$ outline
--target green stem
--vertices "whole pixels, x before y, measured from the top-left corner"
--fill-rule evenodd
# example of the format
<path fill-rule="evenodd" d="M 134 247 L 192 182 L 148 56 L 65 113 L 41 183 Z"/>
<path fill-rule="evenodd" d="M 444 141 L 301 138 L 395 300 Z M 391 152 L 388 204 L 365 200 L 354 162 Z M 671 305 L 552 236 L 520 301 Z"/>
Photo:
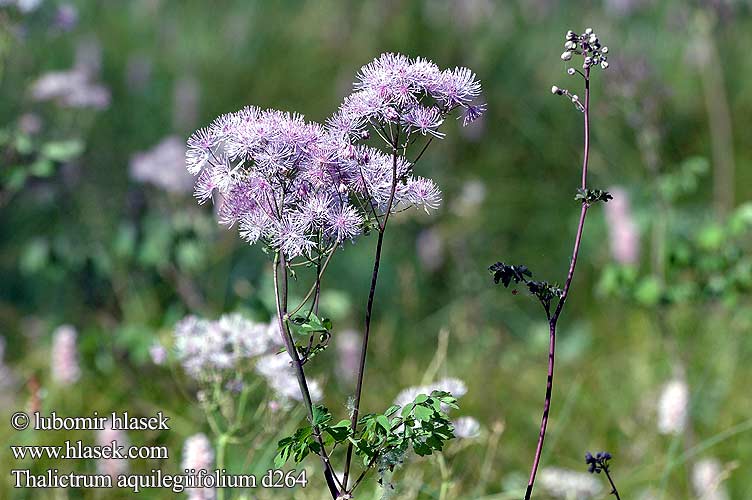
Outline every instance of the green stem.
<path fill-rule="evenodd" d="M 225 467 L 225 453 L 228 436 L 225 432 L 219 436 L 217 440 L 216 451 L 216 461 L 217 469 L 221 472 Z M 225 496 L 224 488 L 217 488 L 217 500 L 224 500 Z"/>
<path fill-rule="evenodd" d="M 438 459 L 442 480 L 442 482 L 439 496 L 439 500 L 446 500 L 448 497 L 448 493 L 451 486 L 451 475 L 443 455 L 439 454 Z"/>

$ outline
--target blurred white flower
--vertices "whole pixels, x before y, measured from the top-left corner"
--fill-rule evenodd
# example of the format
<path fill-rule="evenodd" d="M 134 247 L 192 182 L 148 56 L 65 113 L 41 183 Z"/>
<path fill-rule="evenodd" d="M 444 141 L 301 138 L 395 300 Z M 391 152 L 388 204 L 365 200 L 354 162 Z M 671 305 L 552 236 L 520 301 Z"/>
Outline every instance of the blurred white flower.
<path fill-rule="evenodd" d="M 110 105 L 110 93 L 109 89 L 96 81 L 101 69 L 101 46 L 96 39 L 90 39 L 79 43 L 76 52 L 76 60 L 73 68 L 65 71 L 54 71 L 46 73 L 33 82 L 30 88 L 30 93 L 33 100 L 40 101 L 54 101 L 63 107 L 105 109 Z"/>
<path fill-rule="evenodd" d="M 714 459 L 704 459 L 697 462 L 693 467 L 691 477 L 694 490 L 698 500 L 729 500 L 729 495 L 722 483 L 725 478 L 725 472 L 720 462 Z"/>
<path fill-rule="evenodd" d="M 90 76 L 78 69 L 73 70 L 49 72 L 37 79 L 31 86 L 31 97 L 37 101 L 55 101 L 64 107 L 104 109 L 108 107 L 110 102 L 110 92 L 106 87 L 90 81 Z"/>
<path fill-rule="evenodd" d="M 104 425 L 104 429 L 97 431 L 96 440 L 98 446 L 111 446 L 114 441 L 117 446 L 128 447 L 130 443 L 125 432 L 121 430 L 113 429 L 111 421 L 107 420 Z M 119 475 L 127 473 L 129 468 L 127 459 L 107 458 L 101 458 L 97 460 L 97 469 L 98 473 L 108 475 L 114 479 Z"/>
<path fill-rule="evenodd" d="M 624 17 L 629 15 L 634 11 L 646 6 L 653 2 L 651 0 L 605 0 L 604 10 L 608 13 L 616 17 Z"/>
<path fill-rule="evenodd" d="M 257 323 L 249 320 L 238 314 L 223 315 L 217 322 L 190 316 L 186 317 L 176 325 L 174 333 L 176 358 L 190 376 L 200 379 L 231 371 L 244 362 L 255 360 L 255 371 L 264 378 L 281 406 L 289 406 L 289 402 L 302 400 L 295 373 L 287 353 L 275 354 L 284 344 L 276 320 L 269 323 Z M 309 381 L 309 389 L 312 400 L 317 401 L 323 397 L 322 389 L 317 381 Z"/>
<path fill-rule="evenodd" d="M 15 375 L 5 362 L 5 355 L 6 341 L 4 337 L 0 335 L 0 392 L 9 389 L 15 385 L 16 379 Z"/>
<path fill-rule="evenodd" d="M 541 469 L 539 477 L 539 483 L 542 488 L 553 497 L 570 500 L 583 500 L 596 497 L 601 492 L 603 487 L 598 478 L 591 474 L 560 468 L 548 467 Z"/>
<path fill-rule="evenodd" d="M 41 129 L 43 124 L 41 118 L 37 114 L 33 113 L 25 113 L 20 116 L 18 122 L 18 126 L 21 132 L 28 135 L 34 135 L 38 133 Z"/>
<path fill-rule="evenodd" d="M 647 488 L 649 489 L 644 490 L 637 495 L 637 500 L 657 500 L 662 497 L 652 488 Z"/>
<path fill-rule="evenodd" d="M 159 342 L 155 342 L 149 349 L 149 354 L 151 359 L 154 364 L 159 365 L 163 365 L 167 358 L 167 351 L 163 345 Z"/>
<path fill-rule="evenodd" d="M 79 17 L 78 10 L 74 4 L 66 3 L 59 6 L 55 14 L 54 26 L 59 29 L 65 32 L 71 31 L 77 25 Z"/>
<path fill-rule="evenodd" d="M 279 330 L 275 323 L 257 323 L 249 320 L 238 314 L 228 314 L 215 321 L 189 316 L 178 322 L 174 330 L 176 356 L 188 374 L 195 378 L 199 378 L 206 373 L 234 369 L 239 362 L 277 350 L 282 345 Z"/>
<path fill-rule="evenodd" d="M 405 389 L 398 394 L 394 401 L 395 405 L 403 406 L 413 401 L 418 395 L 423 394 L 429 395 L 435 390 L 448 392 L 457 399 L 467 393 L 467 386 L 462 380 L 455 378 L 445 378 L 436 382 L 422 386 L 416 386 Z"/>
<path fill-rule="evenodd" d="M 454 433 L 457 438 L 466 439 L 477 438 L 480 434 L 480 422 L 475 418 L 468 416 L 463 416 L 453 421 L 454 429 Z"/>
<path fill-rule="evenodd" d="M 354 330 L 345 330 L 333 336 L 338 357 L 337 359 L 338 363 L 336 368 L 338 376 L 343 380 L 349 383 L 354 383 L 356 377 L 356 373 L 359 366 L 360 350 L 362 335 Z"/>
<path fill-rule="evenodd" d="M 0 7 L 6 7 L 15 5 L 22 13 L 26 14 L 31 12 L 37 9 L 41 4 L 43 0 L 0 0 Z"/>
<path fill-rule="evenodd" d="M 150 81 L 152 74 L 153 64 L 151 59 L 148 55 L 134 53 L 128 56 L 125 72 L 125 79 L 128 90 L 136 92 L 144 90 Z"/>
<path fill-rule="evenodd" d="M 80 376 L 80 370 L 76 343 L 77 333 L 73 326 L 67 325 L 62 325 L 53 332 L 50 366 L 52 379 L 56 383 L 62 385 L 70 385 L 76 382 Z"/>
<path fill-rule="evenodd" d="M 186 130 L 195 127 L 198 119 L 200 99 L 200 83 L 194 76 L 183 76 L 175 82 L 173 94 L 173 127 L 178 130 Z"/>
<path fill-rule="evenodd" d="M 682 433 L 686 426 L 688 417 L 689 397 L 689 388 L 686 382 L 681 379 L 674 379 L 666 384 L 663 389 L 658 402 L 657 415 L 658 420 L 657 425 L 659 433 L 677 435 Z"/>
<path fill-rule="evenodd" d="M 604 212 L 607 223 L 611 250 L 614 260 L 621 264 L 635 264 L 639 260 L 640 244 L 639 230 L 630 207 L 628 194 L 623 188 L 613 187 L 608 190 L 613 197 L 605 206 Z"/>
<path fill-rule="evenodd" d="M 196 475 L 202 469 L 209 473 L 213 470 L 214 456 L 214 451 L 209 440 L 205 434 L 199 433 L 186 439 L 183 449 L 182 467 L 183 471 L 192 469 Z M 213 500 L 215 497 L 215 488 L 192 488 L 185 490 L 189 500 Z"/>
<path fill-rule="evenodd" d="M 83 74 L 87 75 L 92 79 L 98 78 L 101 72 L 102 64 L 102 48 L 100 42 L 95 38 L 90 37 L 79 42 L 76 47 L 75 60 L 74 69 Z"/>
<path fill-rule="evenodd" d="M 444 260 L 444 244 L 438 230 L 433 228 L 429 228 L 420 232 L 417 238 L 416 245 L 417 253 L 422 267 L 429 272 L 433 272 L 440 268 Z"/>
<path fill-rule="evenodd" d="M 137 153 L 131 157 L 130 166 L 130 176 L 136 181 L 152 184 L 168 192 L 179 193 L 186 193 L 193 190 L 193 177 L 185 170 L 185 161 L 186 147 L 183 140 L 176 136 L 168 136 L 152 148 L 146 151 Z"/>
<path fill-rule="evenodd" d="M 470 180 L 464 183 L 458 195 L 453 201 L 451 205 L 451 211 L 456 215 L 462 217 L 472 216 L 484 201 L 486 196 L 486 186 L 481 180 Z"/>
<path fill-rule="evenodd" d="M 428 20 L 437 27 L 444 27 L 448 21 L 460 31 L 466 32 L 475 28 L 480 24 L 486 22 L 493 18 L 494 14 L 498 14 L 494 4 L 491 0 L 464 0 L 460 2 L 445 0 L 431 0 L 425 2 L 425 14 Z"/>
<path fill-rule="evenodd" d="M 259 358 L 256 364 L 256 371 L 265 378 L 266 382 L 275 394 L 278 403 L 284 407 L 288 407 L 291 401 L 302 401 L 302 397 L 295 373 L 289 356 L 285 353 L 265 355 Z M 323 396 L 323 391 L 319 383 L 314 380 L 308 380 L 308 386 L 312 402 L 320 401 Z"/>

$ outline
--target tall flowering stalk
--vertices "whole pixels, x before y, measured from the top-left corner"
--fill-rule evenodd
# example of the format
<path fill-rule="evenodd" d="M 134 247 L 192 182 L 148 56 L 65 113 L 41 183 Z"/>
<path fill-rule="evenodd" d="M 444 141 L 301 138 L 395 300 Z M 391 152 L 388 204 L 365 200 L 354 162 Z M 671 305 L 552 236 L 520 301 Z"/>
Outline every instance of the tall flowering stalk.
<path fill-rule="evenodd" d="M 578 259 L 585 221 L 589 208 L 595 203 L 608 201 L 613 198 L 608 192 L 596 189 L 589 189 L 587 185 L 590 145 L 590 82 L 592 69 L 600 66 L 603 70 L 608 67 L 607 57 L 608 47 L 602 46 L 597 36 L 589 27 L 582 35 L 570 30 L 565 37 L 565 49 L 560 58 L 566 62 L 573 60 L 575 56 L 582 57 L 582 68 L 569 67 L 567 73 L 571 76 L 579 75 L 584 81 L 584 103 L 579 97 L 568 90 L 553 86 L 551 90 L 554 95 L 566 96 L 584 116 L 584 150 L 580 186 L 575 197 L 581 204 L 581 210 L 568 272 L 563 288 L 544 281 L 532 281 L 532 272 L 524 265 L 508 265 L 499 261 L 490 268 L 496 283 L 502 282 L 506 288 L 512 283 L 524 283 L 532 295 L 536 296 L 544 308 L 549 326 L 549 349 L 547 378 L 544 404 L 538 440 L 524 500 L 531 498 L 545 438 L 550 409 L 554 373 L 556 330 L 558 322 L 569 294 Z"/>
<path fill-rule="evenodd" d="M 324 125 L 306 121 L 300 115 L 250 107 L 218 117 L 209 127 L 196 131 L 188 141 L 187 169 L 197 177 L 195 195 L 200 203 L 212 199 L 220 204 L 218 212 L 221 223 L 238 226 L 241 237 L 251 244 L 260 243 L 274 256 L 272 264 L 279 330 L 297 380 L 310 425 L 281 443 L 280 462 L 292 455 L 299 461 L 310 452 L 319 455 L 332 498 L 347 498 L 381 456 L 395 448 L 417 443 L 416 438 L 380 441 L 381 447 L 372 446 L 372 427 L 359 431 L 360 422 L 375 418 L 371 415 L 359 417 L 371 323 L 385 234 L 391 214 L 415 207 L 430 211 L 439 207 L 442 195 L 432 180 L 414 174 L 415 167 L 433 140 L 445 137 L 440 127 L 451 113 L 461 108 L 464 125 L 481 116 L 486 106 L 472 103 L 482 90 L 474 74 L 467 67 L 443 71 L 428 60 L 387 53 L 360 69 L 353 91 Z M 365 232 L 377 232 L 373 270 L 365 311 L 365 325 L 356 377 L 356 386 L 350 418 L 332 426 L 328 409 L 312 405 L 311 388 L 303 367 L 329 344 L 332 324 L 318 315 L 322 278 L 335 251 Z M 393 436 L 417 421 L 426 422 L 424 430 L 441 434 L 438 443 L 451 437 L 451 424 L 442 412 L 422 410 L 426 404 L 455 403 L 448 394 L 440 391 L 430 397 L 426 396 L 398 417 L 395 412 L 379 415 L 382 432 Z M 289 276 L 297 266 L 308 266 L 315 271 L 313 282 L 299 305 L 289 305 Z M 343 478 L 334 474 L 327 445 L 332 440 L 347 447 Z M 364 455 L 365 471 L 350 485 L 351 465 L 354 453 Z M 416 444 L 426 454 L 430 453 L 423 441 Z"/>

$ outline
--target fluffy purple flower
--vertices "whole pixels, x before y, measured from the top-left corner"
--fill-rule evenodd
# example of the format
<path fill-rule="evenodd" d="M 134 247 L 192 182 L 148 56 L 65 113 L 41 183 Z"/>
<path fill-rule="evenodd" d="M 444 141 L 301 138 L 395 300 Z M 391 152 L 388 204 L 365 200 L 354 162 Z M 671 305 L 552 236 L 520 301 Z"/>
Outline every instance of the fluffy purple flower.
<path fill-rule="evenodd" d="M 445 135 L 438 130 L 448 114 L 457 108 L 465 108 L 465 124 L 477 118 L 485 108 L 470 102 L 480 93 L 480 85 L 471 71 L 463 67 L 442 72 L 433 62 L 420 58 L 413 59 L 397 54 L 385 54 L 361 68 L 352 94 L 345 98 L 339 110 L 322 125 L 306 121 L 302 115 L 250 106 L 219 117 L 207 127 L 198 130 L 187 140 L 186 161 L 188 171 L 196 176 L 195 195 L 200 204 L 210 199 L 222 203 L 217 210 L 219 221 L 228 226 L 238 225 L 242 238 L 252 244 L 261 243 L 291 259 L 316 257 L 329 252 L 346 240 L 356 238 L 365 227 L 376 224 L 388 211 L 396 212 L 414 206 L 432 210 L 440 206 L 441 194 L 433 181 L 413 175 L 413 166 L 399 150 L 407 146 L 412 134 L 441 138 Z M 378 136 L 388 143 L 385 151 L 362 145 L 362 141 Z"/>
<path fill-rule="evenodd" d="M 328 214 L 327 227 L 330 233 L 334 235 L 337 243 L 341 242 L 347 239 L 354 239 L 361 231 L 364 221 L 358 212 L 351 206 L 343 206 L 333 211 Z"/>
<path fill-rule="evenodd" d="M 216 145 L 216 133 L 212 130 L 208 128 L 204 128 L 196 131 L 187 141 L 186 164 L 188 171 L 194 175 L 198 174 L 206 165 L 212 155 L 212 150 Z"/>
<path fill-rule="evenodd" d="M 314 242 L 321 240 L 326 246 L 337 240 L 339 235 L 324 233 L 329 210 L 340 210 L 351 201 L 339 191 L 339 185 L 348 182 L 345 161 L 339 152 L 343 150 L 343 142 L 318 124 L 306 122 L 300 115 L 247 107 L 237 112 L 221 116 L 208 127 L 198 130 L 188 141 L 186 160 L 188 170 L 196 176 L 195 195 L 201 203 L 214 197 L 214 193 L 221 194 L 222 202 L 218 212 L 220 222 L 229 226 L 239 223 L 241 234 L 250 243 L 261 242 L 285 253 L 289 259 L 328 249 L 315 247 Z"/>
<path fill-rule="evenodd" d="M 434 91 L 436 98 L 449 106 L 461 105 L 466 105 L 479 96 L 481 92 L 481 85 L 472 71 L 467 68 L 462 68 L 458 67 L 453 70 L 447 70 L 443 71 Z"/>
<path fill-rule="evenodd" d="M 413 206 L 422 207 L 427 213 L 438 208 L 441 202 L 441 192 L 433 181 L 427 178 L 417 177 L 408 183 L 407 188 L 407 198 Z"/>
<path fill-rule="evenodd" d="M 307 226 L 304 221 L 297 217 L 287 217 L 276 225 L 275 236 L 272 242 L 273 247 L 280 249 L 288 258 L 292 259 L 304 255 L 308 255 L 315 245 L 314 237 L 307 230 Z"/>
<path fill-rule="evenodd" d="M 465 111 L 462 117 L 463 119 L 463 126 L 466 126 L 475 121 L 479 118 L 485 113 L 487 106 L 484 102 L 483 104 L 472 105 L 468 105 L 465 109 Z"/>
<path fill-rule="evenodd" d="M 444 122 L 440 109 L 435 107 L 414 106 L 405 116 L 405 121 L 412 127 L 418 131 L 423 135 L 430 134 L 438 138 L 443 138 L 445 134 L 437 131 L 438 127 Z"/>
<path fill-rule="evenodd" d="M 405 125 L 407 135 L 413 130 L 419 130 L 424 136 L 428 133 L 440 138 L 444 135 L 436 132 L 444 117 L 458 106 L 467 109 L 463 126 L 478 118 L 485 110 L 485 106 L 470 104 L 481 94 L 481 86 L 474 73 L 465 67 L 442 71 L 432 62 L 422 58 L 411 59 L 403 55 L 387 53 L 361 68 L 354 86 L 355 92 L 344 101 L 338 112 L 327 123 L 328 128 L 344 136 L 354 137 L 368 124 L 377 124 L 381 122 L 400 123 Z"/>

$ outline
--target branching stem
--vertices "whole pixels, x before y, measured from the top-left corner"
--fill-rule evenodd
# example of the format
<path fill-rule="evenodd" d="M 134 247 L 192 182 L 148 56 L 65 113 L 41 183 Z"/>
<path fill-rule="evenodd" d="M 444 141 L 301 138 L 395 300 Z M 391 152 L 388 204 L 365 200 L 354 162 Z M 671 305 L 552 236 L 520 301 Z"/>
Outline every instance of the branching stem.
<path fill-rule="evenodd" d="M 554 373 L 556 331 L 557 323 L 567 299 L 575 271 L 586 217 L 589 206 L 587 202 L 583 201 L 569 269 L 563 290 L 554 313 L 549 317 L 549 335 L 550 335 L 547 379 L 545 397 L 538 441 L 524 500 L 530 500 L 541 457 L 549 417 Z M 590 68 L 585 69 L 584 140 L 584 150 L 581 181 L 581 189 L 587 189 L 587 178 L 589 158 L 590 136 L 589 114 L 590 110 Z"/>
<path fill-rule="evenodd" d="M 275 256 L 273 267 L 274 283 L 278 324 L 289 356 L 290 356 L 310 422 L 313 424 L 313 408 L 309 389 L 301 361 L 296 349 L 294 341 L 285 321 L 287 314 L 287 272 L 284 254 L 279 252 Z M 324 471 L 326 482 L 333 499 L 338 499 L 340 488 L 336 483 L 337 479 L 334 473 L 320 433 L 317 426 L 313 426 L 313 434 L 321 449 L 320 456 Z M 280 265 L 282 269 L 281 278 L 279 270 Z"/>
<path fill-rule="evenodd" d="M 354 435 L 357 427 L 363 384 L 371 322 L 373 305 L 380 266 L 384 235 L 392 208 L 397 184 L 397 173 L 399 132 L 398 128 L 397 136 L 392 143 L 392 179 L 391 190 L 382 222 L 378 224 L 378 237 L 375 254 L 372 276 L 365 314 L 365 329 L 361 349 L 354 403 L 351 416 L 351 429 Z M 353 452 L 353 445 L 351 441 L 348 445 L 342 482 L 347 490 Z"/>

